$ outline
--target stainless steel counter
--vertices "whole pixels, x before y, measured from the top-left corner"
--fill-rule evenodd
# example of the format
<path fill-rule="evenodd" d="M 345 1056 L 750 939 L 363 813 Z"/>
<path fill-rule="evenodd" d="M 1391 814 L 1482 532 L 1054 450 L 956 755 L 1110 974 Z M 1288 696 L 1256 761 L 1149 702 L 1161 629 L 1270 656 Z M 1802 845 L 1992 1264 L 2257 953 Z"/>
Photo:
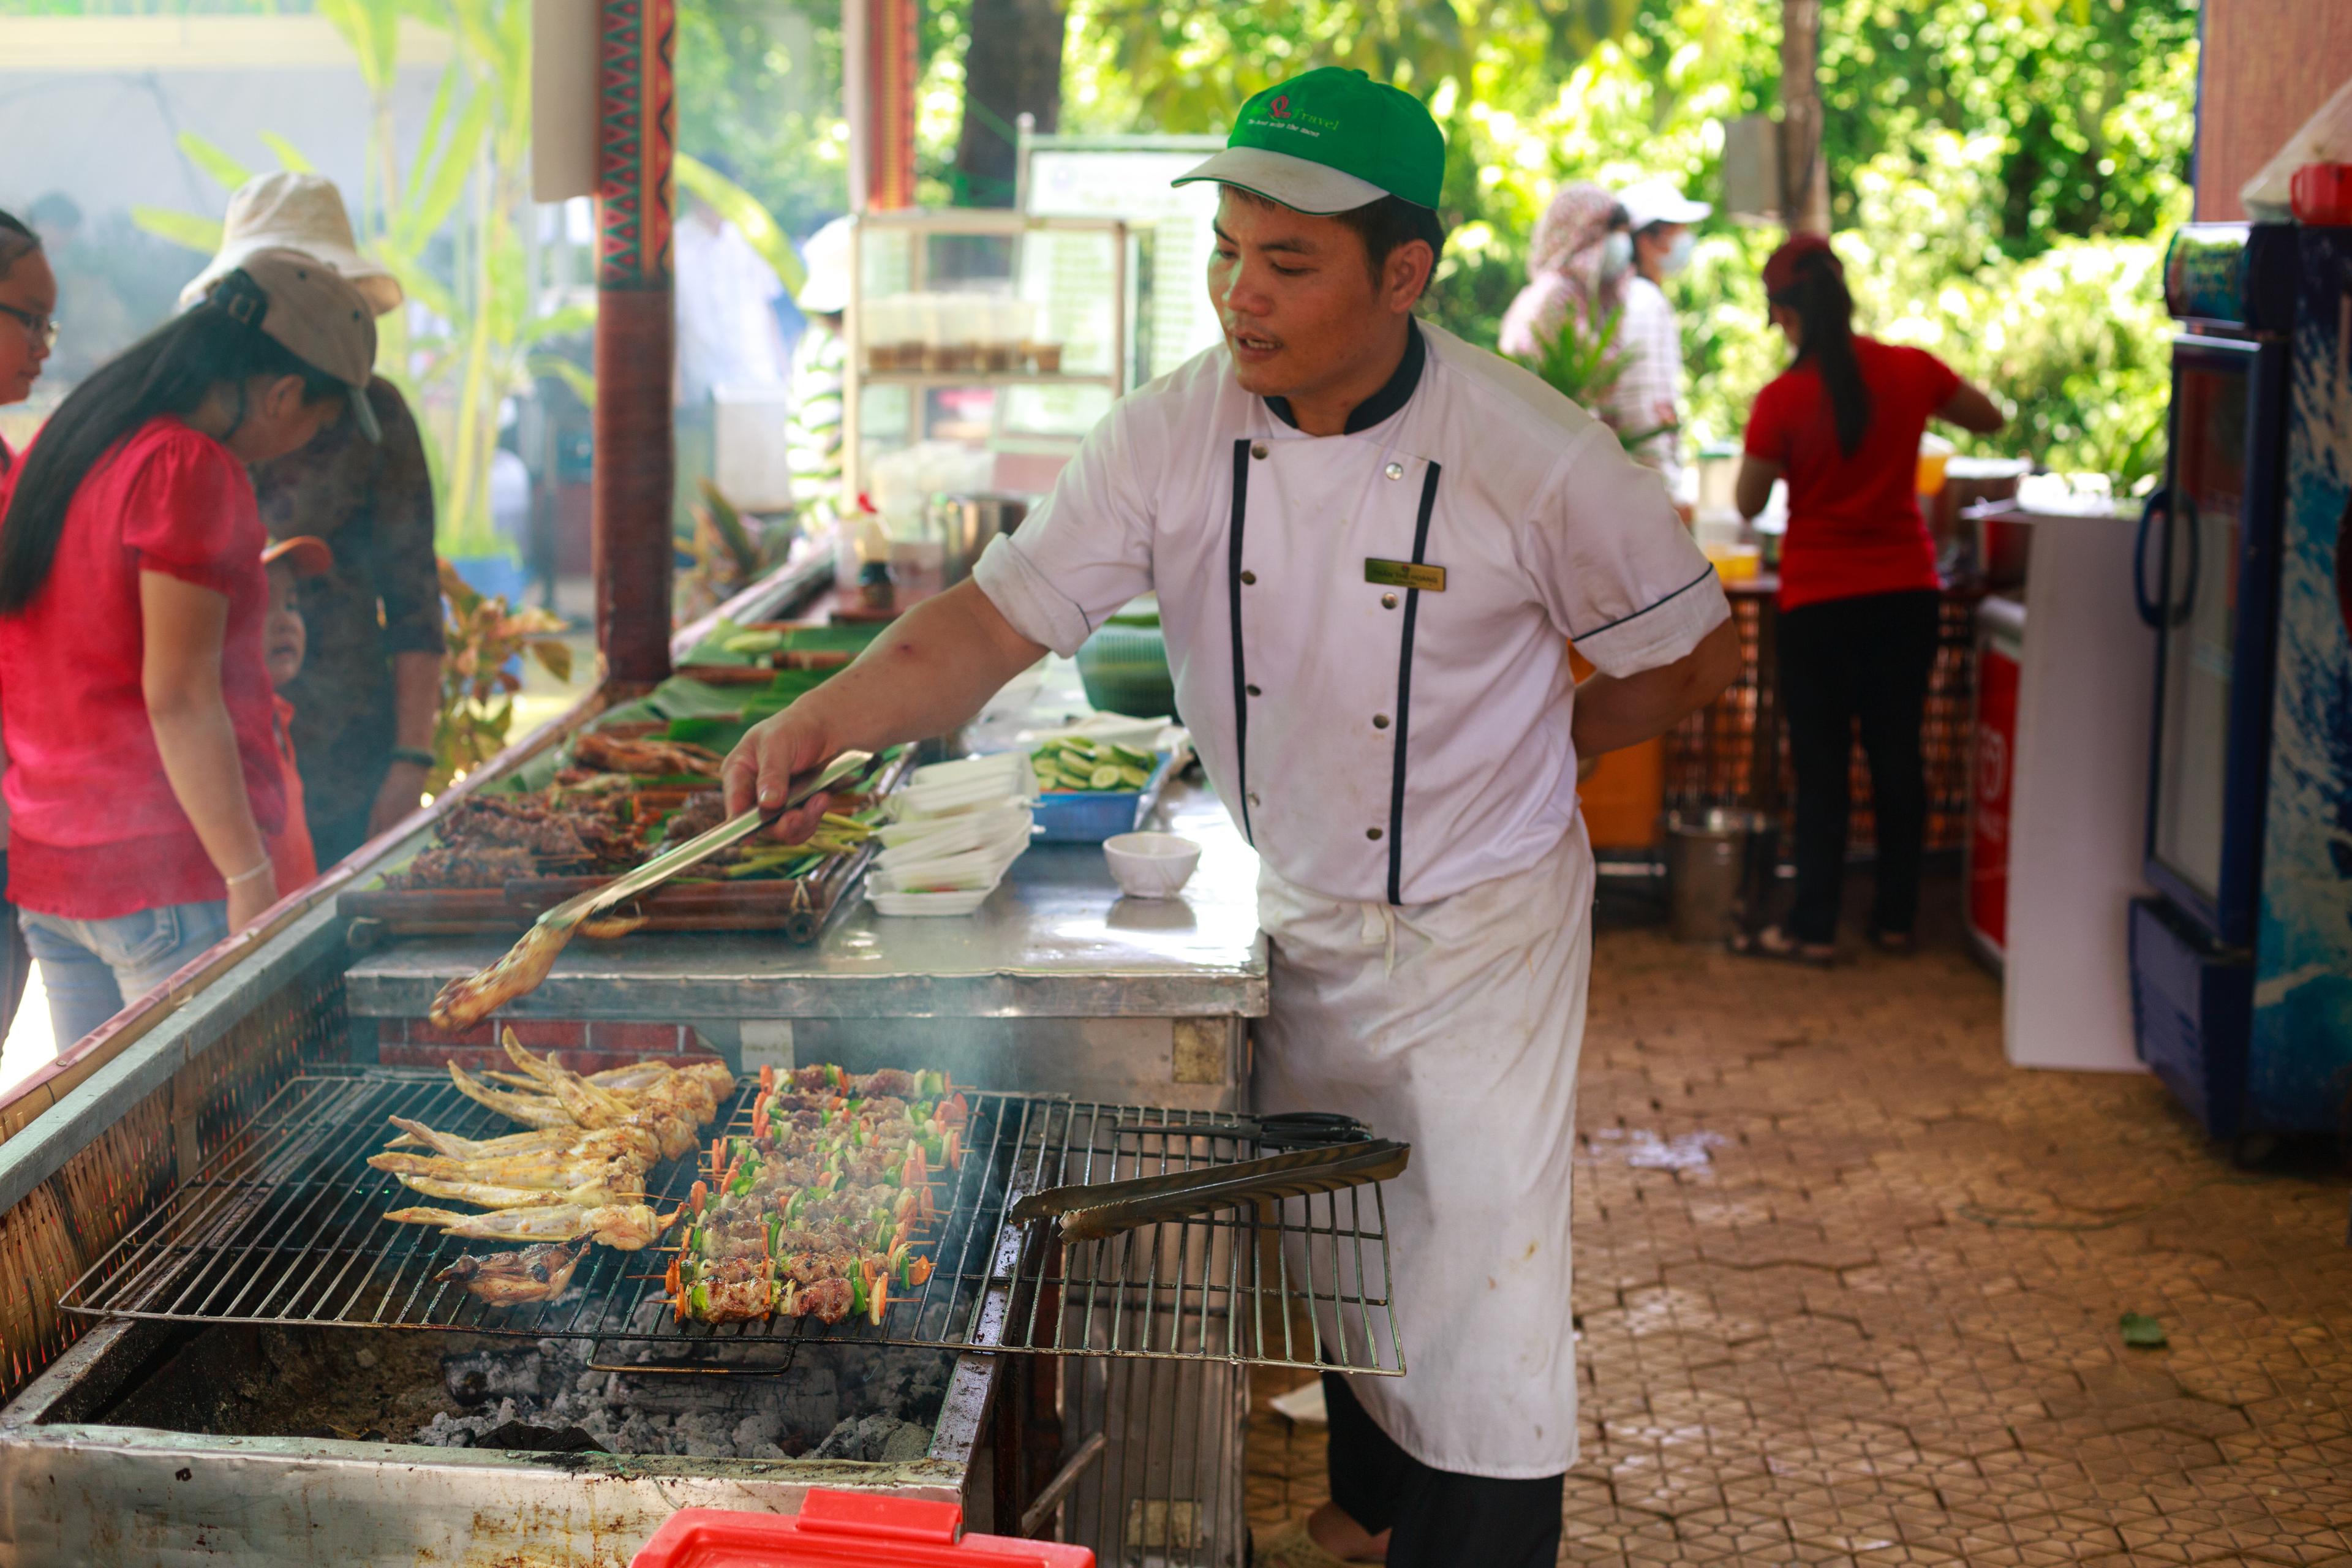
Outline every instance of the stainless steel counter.
<path fill-rule="evenodd" d="M 1203 844 L 1201 865 L 1177 900 L 1123 899 L 1110 879 L 1098 847 L 1037 845 L 1014 864 L 1005 882 L 974 916 L 949 919 L 885 919 L 861 900 L 815 945 L 795 946 L 765 933 L 643 933 L 608 943 L 574 942 L 537 992 L 509 1009 L 515 1016 L 572 1019 L 1165 1017 L 1263 1015 L 1267 1005 L 1266 954 L 1255 913 L 1255 858 L 1208 790 L 1179 784 L 1160 806 L 1165 826 Z M 509 938 L 471 936 L 403 941 L 355 961 L 345 977 L 350 1007 L 356 1016 L 421 1017 L 441 985 L 497 958 Z"/>
<path fill-rule="evenodd" d="M 1268 1010 L 1267 954 L 1255 913 L 1257 859 L 1207 787 L 1177 783 L 1162 799 L 1153 822 L 1202 844 L 1201 865 L 1177 900 L 1121 898 L 1096 846 L 1033 846 L 975 915 L 951 919 L 885 919 L 860 899 L 814 945 L 797 946 L 761 933 L 640 933 L 612 942 L 573 942 L 542 986 L 501 1016 L 687 1023 L 740 1068 L 831 1060 L 857 1070 L 921 1062 L 987 1089 L 1066 1092 L 1121 1102 L 1232 1110 L 1245 1106 L 1249 1057 L 1244 1021 Z M 355 960 L 344 979 L 352 1018 L 421 1019 L 443 984 L 497 959 L 509 939 L 477 936 L 405 940 Z M 1010 684 L 961 738 L 962 745 L 992 750 L 1029 743 L 1029 732 L 1070 721 L 1088 711 L 1072 664 L 1051 658 Z"/>

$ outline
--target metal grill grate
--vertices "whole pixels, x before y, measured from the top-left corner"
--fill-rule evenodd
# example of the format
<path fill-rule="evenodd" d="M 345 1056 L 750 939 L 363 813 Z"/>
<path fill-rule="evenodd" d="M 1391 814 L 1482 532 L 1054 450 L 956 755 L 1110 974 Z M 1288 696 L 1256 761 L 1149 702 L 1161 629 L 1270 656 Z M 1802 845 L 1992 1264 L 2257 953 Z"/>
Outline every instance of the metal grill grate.
<path fill-rule="evenodd" d="M 299 1075 L 67 1291 L 60 1305 L 85 1315 L 169 1321 L 455 1330 L 490 1334 L 669 1342 L 682 1355 L 821 1339 L 921 1346 L 1330 1366 L 1391 1375 L 1404 1371 L 1390 1303 L 1389 1258 L 1378 1186 L 1259 1205 L 1063 1247 L 1040 1226 L 1007 1226 L 1005 1209 L 1029 1191 L 1219 1165 L 1259 1153 L 1250 1123 L 1226 1116 L 974 1093 L 963 1163 L 933 1175 L 938 1220 L 919 1241 L 936 1270 L 918 1291 L 892 1299 L 883 1322 L 824 1326 L 802 1318 L 713 1326 L 676 1321 L 662 1294 L 664 1252 L 589 1248 L 566 1294 L 550 1302 L 493 1309 L 435 1276 L 465 1252 L 492 1247 L 383 1219 L 389 1210 L 425 1201 L 364 1161 L 385 1143 L 394 1114 L 471 1139 L 511 1131 L 505 1120 L 467 1100 L 439 1073 L 375 1068 Z M 691 1160 L 658 1164 L 647 1178 L 647 1202 L 665 1213 L 683 1202 L 695 1176 Z M 750 1134 L 750 1089 L 723 1110 L 729 1134 Z"/>

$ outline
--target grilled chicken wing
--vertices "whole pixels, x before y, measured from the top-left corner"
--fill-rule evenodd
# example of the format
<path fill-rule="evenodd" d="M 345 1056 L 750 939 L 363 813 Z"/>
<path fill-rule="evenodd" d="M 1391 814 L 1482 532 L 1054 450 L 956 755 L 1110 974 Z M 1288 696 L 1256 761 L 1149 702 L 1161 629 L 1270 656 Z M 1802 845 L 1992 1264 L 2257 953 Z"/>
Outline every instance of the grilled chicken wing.
<path fill-rule="evenodd" d="M 638 1204 L 643 1198 L 642 1177 L 632 1173 L 626 1184 L 614 1188 L 593 1183 L 560 1190 L 508 1185 L 471 1180 L 451 1180 L 398 1173 L 396 1179 L 425 1196 L 446 1201 L 461 1201 L 497 1210 L 551 1205 L 568 1205 L 591 1209 Z"/>
<path fill-rule="evenodd" d="M 556 1100 L 544 1097 L 525 1095 L 489 1088 L 452 1062 L 448 1063 L 450 1075 L 460 1092 L 486 1107 L 526 1126 L 541 1129 L 577 1129 L 582 1125 Z"/>
<path fill-rule="evenodd" d="M 391 1147 L 417 1144 L 448 1158 L 469 1161 L 540 1155 L 584 1160 L 625 1159 L 642 1167 L 650 1167 L 659 1156 L 659 1141 L 642 1128 L 628 1127 L 589 1130 L 571 1125 L 514 1134 L 477 1142 L 443 1133 L 412 1120 L 394 1116 L 390 1121 L 404 1133 Z"/>
<path fill-rule="evenodd" d="M 585 1247 L 541 1244 L 509 1252 L 464 1256 L 435 1277 L 439 1280 L 462 1283 L 469 1293 L 496 1308 L 549 1300 L 560 1296 L 567 1288 Z"/>
<path fill-rule="evenodd" d="M 417 1176 L 449 1182 L 473 1182 L 559 1193 L 580 1186 L 601 1185 L 618 1191 L 643 1184 L 644 1167 L 627 1160 L 583 1160 L 562 1152 L 486 1160 L 466 1160 L 389 1152 L 369 1157 L 370 1167 L 402 1177 Z"/>
<path fill-rule="evenodd" d="M 447 1235 L 472 1239 L 520 1242 L 569 1242 L 586 1238 L 622 1250 L 639 1250 L 653 1242 L 677 1217 L 675 1213 L 665 1219 L 642 1203 L 587 1207 L 558 1203 L 473 1215 L 425 1207 L 393 1210 L 383 1217 L 395 1223 L 437 1226 Z"/>

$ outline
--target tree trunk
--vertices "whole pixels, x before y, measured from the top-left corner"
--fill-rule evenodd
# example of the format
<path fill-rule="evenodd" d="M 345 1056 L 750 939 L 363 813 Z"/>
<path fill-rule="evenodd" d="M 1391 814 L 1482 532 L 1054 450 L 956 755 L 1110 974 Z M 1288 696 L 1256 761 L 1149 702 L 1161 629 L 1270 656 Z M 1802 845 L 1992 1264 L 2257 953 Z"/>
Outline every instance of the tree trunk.
<path fill-rule="evenodd" d="M 1831 219 L 1826 161 L 1822 152 L 1823 114 L 1818 79 L 1818 50 L 1822 0 L 1782 0 L 1781 81 L 1781 211 L 1790 234 L 1829 235 Z"/>
<path fill-rule="evenodd" d="M 954 166 L 955 196 L 961 205 L 1010 207 L 1014 199 L 1016 171 L 1015 123 L 1020 113 L 1032 114 L 1038 132 L 1051 132 L 1058 123 L 1065 17 L 1062 0 L 971 0 L 969 45 L 965 63 L 965 107 Z"/>

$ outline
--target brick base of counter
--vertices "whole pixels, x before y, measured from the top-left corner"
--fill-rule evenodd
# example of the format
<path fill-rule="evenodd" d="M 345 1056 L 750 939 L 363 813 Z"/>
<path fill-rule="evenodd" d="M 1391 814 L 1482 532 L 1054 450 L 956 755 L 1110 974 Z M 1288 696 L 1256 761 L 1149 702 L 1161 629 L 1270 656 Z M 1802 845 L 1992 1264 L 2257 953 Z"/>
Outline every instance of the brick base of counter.
<path fill-rule="evenodd" d="M 716 1055 L 688 1026 L 627 1022 L 524 1019 L 506 1022 L 494 1019 L 462 1032 L 445 1031 L 423 1018 L 378 1019 L 378 1058 L 385 1066 L 438 1068 L 452 1060 L 470 1071 L 512 1067 L 499 1043 L 499 1030 L 511 1027 L 520 1044 L 577 1073 L 593 1073 L 649 1058 L 705 1058 Z"/>

